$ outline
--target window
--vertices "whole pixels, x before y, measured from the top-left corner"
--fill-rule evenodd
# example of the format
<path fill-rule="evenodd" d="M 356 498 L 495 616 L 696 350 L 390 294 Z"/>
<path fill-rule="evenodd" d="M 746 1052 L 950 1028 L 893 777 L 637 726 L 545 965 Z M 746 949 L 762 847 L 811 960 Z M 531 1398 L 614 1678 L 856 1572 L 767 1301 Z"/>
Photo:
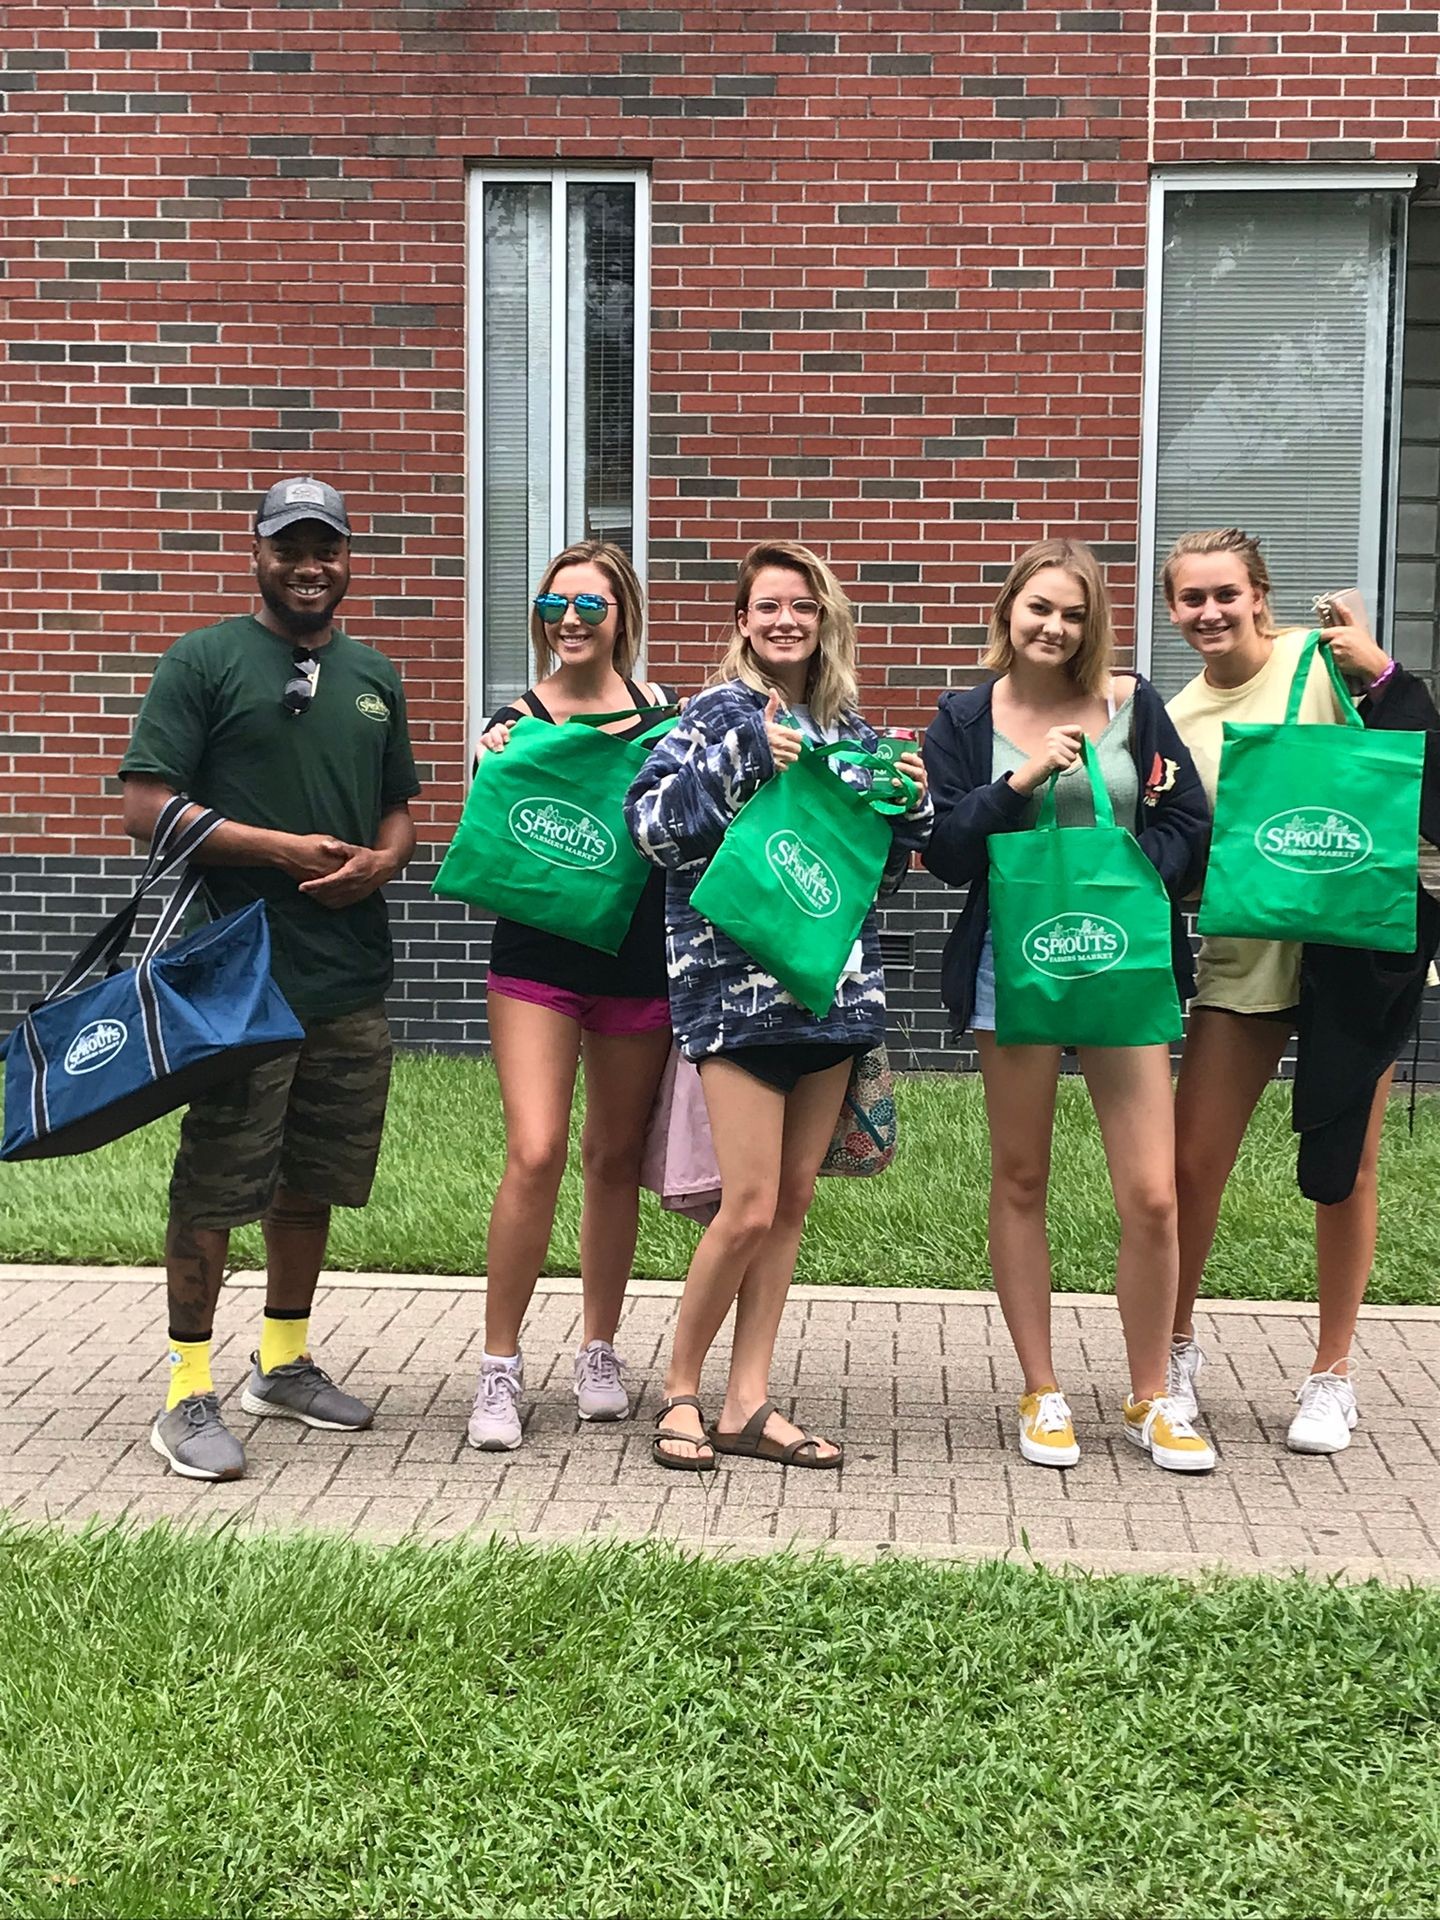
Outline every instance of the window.
<path fill-rule="evenodd" d="M 602 537 L 617 542 L 644 575 L 648 298 L 648 180 L 644 175 L 572 171 L 543 174 L 477 170 L 471 174 L 469 210 L 471 309 L 469 336 L 469 677 L 472 736 L 482 718 L 531 683 L 527 613 L 535 584 L 551 554 L 579 538 Z"/>
<path fill-rule="evenodd" d="M 1263 186 L 1236 175 L 1162 177 L 1155 183 L 1147 339 L 1147 422 L 1141 568 L 1148 564 L 1153 596 L 1141 589 L 1140 657 L 1167 698 L 1194 675 L 1194 657 L 1171 625 L 1157 579 L 1160 562 L 1179 532 L 1236 524 L 1261 537 L 1272 576 L 1276 617 L 1284 623 L 1305 619 L 1316 592 L 1358 584 L 1384 639 L 1393 625 L 1393 558 L 1400 272 L 1410 174 L 1321 179 L 1274 167 Z"/>

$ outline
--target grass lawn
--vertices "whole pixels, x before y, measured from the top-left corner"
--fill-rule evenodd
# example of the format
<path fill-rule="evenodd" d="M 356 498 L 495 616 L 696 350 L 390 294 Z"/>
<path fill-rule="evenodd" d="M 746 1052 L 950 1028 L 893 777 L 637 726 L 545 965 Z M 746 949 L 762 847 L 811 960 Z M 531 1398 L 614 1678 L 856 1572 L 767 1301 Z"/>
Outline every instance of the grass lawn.
<path fill-rule="evenodd" d="M 244 1540 L 147 1533 L 0 1533 L 0 1915 L 100 1916 L 656 1916 L 1063 1916 L 1099 1920 L 1433 1916 L 1440 1912 L 1440 1593 L 1290 1582 L 1067 1578 L 1028 1568 L 778 1559 L 730 1563 L 617 1545 L 547 1553 L 498 1545 L 370 1550 L 312 1536 Z"/>
<path fill-rule="evenodd" d="M 893 1170 L 871 1181 L 823 1180 L 802 1247 L 798 1278 L 819 1283 L 987 1286 L 985 1241 L 987 1139 L 978 1077 L 925 1074 L 901 1082 L 901 1151 Z M 380 1175 L 368 1210 L 336 1214 L 329 1263 L 343 1269 L 468 1273 L 483 1270 L 487 1210 L 503 1164 L 503 1134 L 494 1072 L 486 1060 L 409 1053 L 398 1059 Z M 99 1152 L 74 1159 L 0 1166 L 0 1260 L 154 1264 L 161 1258 L 166 1186 L 177 1126 L 170 1118 Z M 1287 1089 L 1268 1090 L 1229 1188 L 1208 1289 L 1228 1297 L 1290 1298 L 1314 1296 L 1313 1211 L 1296 1189 Z M 1434 1221 L 1440 1182 L 1440 1096 L 1422 1097 L 1412 1138 L 1399 1100 L 1388 1121 L 1382 1166 L 1382 1222 L 1372 1301 L 1440 1304 Z M 1062 1084 L 1050 1213 L 1058 1287 L 1079 1293 L 1110 1290 L 1116 1235 L 1104 1158 L 1084 1086 Z M 646 1197 L 636 1267 L 639 1276 L 676 1277 L 684 1273 L 696 1234 Z M 547 1271 L 573 1274 L 578 1260 L 578 1152 L 565 1181 Z M 262 1261 L 258 1231 L 236 1235 L 235 1256 L 245 1266 Z"/>

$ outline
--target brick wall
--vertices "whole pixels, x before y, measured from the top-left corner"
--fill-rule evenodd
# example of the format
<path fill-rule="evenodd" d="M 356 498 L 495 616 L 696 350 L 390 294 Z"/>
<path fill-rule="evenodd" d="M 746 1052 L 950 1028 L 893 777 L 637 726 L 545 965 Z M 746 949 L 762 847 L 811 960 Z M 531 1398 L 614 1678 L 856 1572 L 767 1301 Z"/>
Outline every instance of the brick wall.
<path fill-rule="evenodd" d="M 346 625 L 398 659 L 429 776 L 422 831 L 443 840 L 461 799 L 463 743 L 464 171 L 468 161 L 647 165 L 654 195 L 651 514 L 652 672 L 692 684 L 709 665 L 734 559 L 761 530 L 800 536 L 830 553 L 861 607 L 868 706 L 894 721 L 922 721 L 940 689 L 971 678 L 986 605 L 1016 548 L 1049 529 L 1076 529 L 1100 548 L 1127 634 L 1134 605 L 1146 189 L 1151 162 L 1437 160 L 1440 19 L 1428 10 L 1085 7 L 1011 0 L 900 9 L 503 8 L 478 4 L 108 7 L 10 2 L 3 23 L 5 304 L 0 312 L 1 500 L 11 563 L 0 590 L 0 858 L 17 879 L 42 860 L 115 857 L 113 768 L 152 658 L 175 635 L 249 601 L 245 513 L 276 473 L 315 468 L 345 487 L 365 534 Z"/>

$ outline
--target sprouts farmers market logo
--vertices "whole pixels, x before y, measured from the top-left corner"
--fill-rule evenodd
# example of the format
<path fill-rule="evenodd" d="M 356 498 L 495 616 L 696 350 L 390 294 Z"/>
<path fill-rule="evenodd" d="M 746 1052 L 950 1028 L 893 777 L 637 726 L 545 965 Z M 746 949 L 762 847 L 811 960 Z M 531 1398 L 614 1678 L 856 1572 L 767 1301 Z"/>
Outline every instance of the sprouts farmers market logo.
<path fill-rule="evenodd" d="M 84 1027 L 71 1042 L 63 1061 L 64 1071 L 72 1076 L 97 1070 L 109 1064 L 123 1048 L 128 1038 L 128 1030 L 124 1022 L 112 1019 L 100 1019 Z"/>
<path fill-rule="evenodd" d="M 820 857 L 795 833 L 783 830 L 771 835 L 765 846 L 766 857 L 789 897 L 806 913 L 815 918 L 828 917 L 838 909 L 840 902 L 840 887 L 834 874 Z"/>
<path fill-rule="evenodd" d="M 1086 978 L 1106 972 L 1123 959 L 1128 949 L 1128 936 L 1117 922 L 1100 916 L 1066 912 L 1037 924 L 1025 937 L 1022 950 L 1028 965 L 1049 977 L 1062 981 Z"/>
<path fill-rule="evenodd" d="M 1257 830 L 1253 841 L 1257 850 L 1274 865 L 1289 872 L 1316 877 L 1347 872 L 1363 864 L 1372 852 L 1372 837 L 1362 822 L 1353 816 L 1329 807 L 1299 807 L 1271 815 Z"/>
<path fill-rule="evenodd" d="M 515 803 L 508 816 L 509 829 L 518 842 L 529 851 L 552 864 L 569 869 L 592 870 L 610 865 L 617 853 L 617 839 L 598 817 L 568 802 L 534 796 Z"/>

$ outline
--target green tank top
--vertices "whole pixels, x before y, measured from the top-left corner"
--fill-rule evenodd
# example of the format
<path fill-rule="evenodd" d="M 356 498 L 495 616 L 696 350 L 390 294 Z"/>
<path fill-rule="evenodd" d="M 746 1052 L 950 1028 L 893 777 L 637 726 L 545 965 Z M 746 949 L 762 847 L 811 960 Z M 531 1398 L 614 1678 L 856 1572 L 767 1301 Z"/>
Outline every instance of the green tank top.
<path fill-rule="evenodd" d="M 1112 715 L 1096 744 L 1101 772 L 1114 809 L 1116 823 L 1135 833 L 1139 798 L 1139 778 L 1129 745 L 1131 705 L 1128 701 Z M 1059 826 L 1094 826 L 1094 804 L 1084 767 L 1077 765 L 1061 775 L 1056 787 L 1056 819 Z M 993 736 L 992 777 L 997 780 L 1015 772 L 1031 757 L 996 728 Z M 1024 827 L 1034 827 L 1044 790 L 1043 785 L 1031 798 L 1021 819 Z"/>

